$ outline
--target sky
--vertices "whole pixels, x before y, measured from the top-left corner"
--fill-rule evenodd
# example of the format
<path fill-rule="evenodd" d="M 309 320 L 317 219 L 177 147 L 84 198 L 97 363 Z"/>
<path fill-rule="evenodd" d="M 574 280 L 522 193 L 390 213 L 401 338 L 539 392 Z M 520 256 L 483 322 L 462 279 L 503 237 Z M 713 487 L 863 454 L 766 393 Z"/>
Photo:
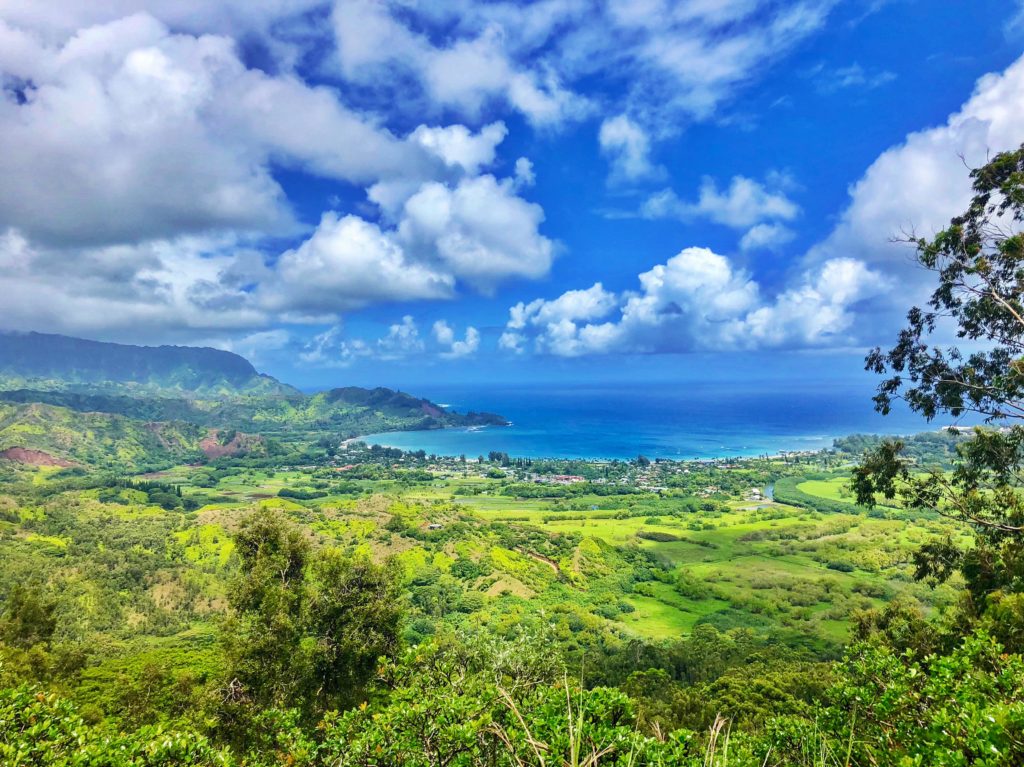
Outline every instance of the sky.
<path fill-rule="evenodd" d="M 1024 4 L 1003 0 L 542 0 L 534 3 L 394 0 L 0 0 L 0 330 L 45 331 L 127 343 L 209 345 L 245 354 L 260 369 L 301 386 L 555 380 L 845 380 L 862 375 L 864 350 L 893 341 L 907 308 L 926 299 L 932 284 L 897 237 L 935 233 L 970 200 L 969 168 L 1024 142 Z"/>

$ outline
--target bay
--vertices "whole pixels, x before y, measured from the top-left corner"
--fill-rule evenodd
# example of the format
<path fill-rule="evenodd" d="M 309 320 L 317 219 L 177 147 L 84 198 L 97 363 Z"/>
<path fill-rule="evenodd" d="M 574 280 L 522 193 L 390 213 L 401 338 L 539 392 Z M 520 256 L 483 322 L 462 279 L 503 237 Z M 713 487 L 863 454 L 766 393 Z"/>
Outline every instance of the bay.
<path fill-rule="evenodd" d="M 817 450 L 831 446 L 835 438 L 855 433 L 886 434 L 911 434 L 953 423 L 948 420 L 931 424 L 902 406 L 884 418 L 873 410 L 872 385 L 856 383 L 702 382 L 700 383 L 536 384 L 512 386 L 450 385 L 417 385 L 414 392 L 463 413 L 471 410 L 496 412 L 511 420 L 512 426 L 385 433 L 364 436 L 365 442 L 409 450 L 425 450 L 428 454 L 477 456 L 500 450 L 514 457 L 551 458 L 628 459 L 641 455 L 683 460 L 775 454 L 781 451 Z"/>

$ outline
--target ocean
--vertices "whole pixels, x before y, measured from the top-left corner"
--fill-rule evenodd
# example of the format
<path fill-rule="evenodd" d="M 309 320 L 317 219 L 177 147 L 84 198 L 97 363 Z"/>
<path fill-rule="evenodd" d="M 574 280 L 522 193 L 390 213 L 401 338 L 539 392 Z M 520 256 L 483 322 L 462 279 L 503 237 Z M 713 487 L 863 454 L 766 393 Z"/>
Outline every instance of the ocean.
<path fill-rule="evenodd" d="M 502 450 L 514 457 L 532 457 L 632 459 L 639 455 L 684 460 L 747 456 L 829 448 L 836 437 L 857 433 L 908 434 L 935 429 L 953 422 L 949 419 L 929 423 L 903 407 L 884 417 L 873 411 L 872 383 L 713 383 L 554 384 L 509 386 L 469 385 L 418 385 L 413 392 L 463 413 L 471 410 L 497 412 L 511 421 L 512 426 L 374 434 L 363 438 L 366 442 L 410 450 L 424 449 L 428 454 L 477 456 Z"/>

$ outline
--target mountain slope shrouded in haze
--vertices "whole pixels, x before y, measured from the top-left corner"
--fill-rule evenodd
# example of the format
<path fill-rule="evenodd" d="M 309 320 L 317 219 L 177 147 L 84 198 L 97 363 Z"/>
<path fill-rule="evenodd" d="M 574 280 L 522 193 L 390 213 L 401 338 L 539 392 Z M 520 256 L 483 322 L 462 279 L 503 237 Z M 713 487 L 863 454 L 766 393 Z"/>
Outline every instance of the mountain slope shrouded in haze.
<path fill-rule="evenodd" d="M 248 360 L 231 352 L 205 347 L 170 346 L 148 347 L 93 341 L 59 335 L 32 333 L 0 333 L 0 377 L 31 382 L 37 381 L 58 382 L 70 386 L 114 384 L 132 385 L 162 389 L 213 394 L 249 394 L 298 393 L 269 376 L 259 374 Z"/>
<path fill-rule="evenodd" d="M 0 334 L 0 458 L 57 465 L 68 463 L 102 466 L 118 458 L 120 463 L 137 467 L 251 452 L 254 445 L 264 450 L 266 436 L 297 448 L 314 443 L 325 444 L 369 433 L 478 425 L 506 425 L 504 418 L 488 413 L 459 414 L 413 395 L 384 388 L 343 387 L 308 395 L 259 372 L 243 357 L 216 349 L 171 346 L 143 347 L 83 340 L 53 334 Z M 243 438 L 221 446 L 214 435 L 240 434 Z"/>

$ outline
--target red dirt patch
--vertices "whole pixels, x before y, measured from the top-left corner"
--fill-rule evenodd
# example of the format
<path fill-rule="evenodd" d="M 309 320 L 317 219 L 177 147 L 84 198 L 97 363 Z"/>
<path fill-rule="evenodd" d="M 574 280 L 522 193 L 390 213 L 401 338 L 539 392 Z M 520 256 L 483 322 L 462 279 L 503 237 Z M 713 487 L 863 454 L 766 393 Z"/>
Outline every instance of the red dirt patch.
<path fill-rule="evenodd" d="M 230 441 L 223 442 L 220 431 L 212 429 L 200 443 L 200 448 L 207 457 L 213 459 L 228 456 L 242 455 L 253 451 L 256 446 L 262 445 L 263 440 L 261 436 L 235 432 Z"/>
<path fill-rule="evenodd" d="M 35 466 L 45 466 L 70 467 L 75 464 L 66 460 L 55 457 L 43 451 L 19 447 L 12 447 L 4 450 L 0 451 L 0 459 L 4 459 L 23 464 Z"/>

